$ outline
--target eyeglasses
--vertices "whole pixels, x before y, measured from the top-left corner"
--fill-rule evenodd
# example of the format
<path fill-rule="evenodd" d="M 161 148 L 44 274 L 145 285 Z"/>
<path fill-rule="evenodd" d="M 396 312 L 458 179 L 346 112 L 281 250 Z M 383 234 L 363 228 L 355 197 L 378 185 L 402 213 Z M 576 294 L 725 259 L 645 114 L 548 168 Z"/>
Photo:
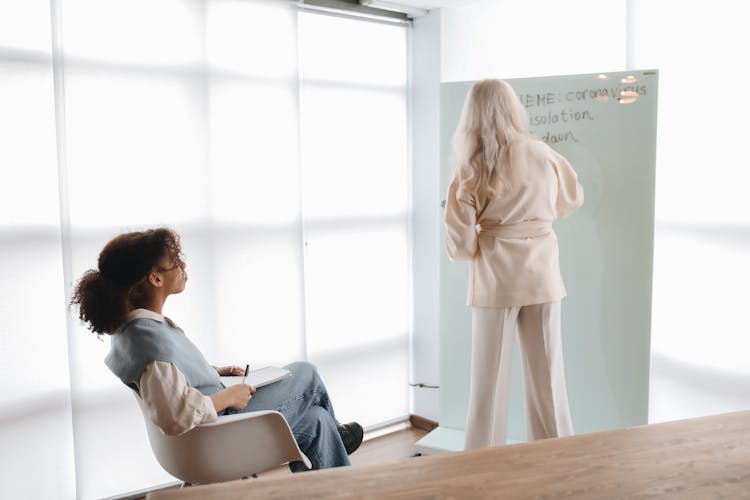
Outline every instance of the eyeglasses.
<path fill-rule="evenodd" d="M 168 268 L 165 268 L 157 267 L 157 271 L 160 272 L 168 272 L 173 270 L 178 269 L 182 270 L 184 267 L 184 263 L 181 259 L 177 259 L 174 264 L 174 265 Z"/>

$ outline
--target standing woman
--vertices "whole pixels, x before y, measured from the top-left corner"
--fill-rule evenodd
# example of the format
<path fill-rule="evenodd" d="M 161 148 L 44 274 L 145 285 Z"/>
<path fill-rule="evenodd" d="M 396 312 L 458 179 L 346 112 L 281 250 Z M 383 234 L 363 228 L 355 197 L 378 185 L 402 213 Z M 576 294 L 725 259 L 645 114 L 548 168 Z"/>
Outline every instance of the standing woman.
<path fill-rule="evenodd" d="M 111 347 L 105 361 L 110 370 L 125 384 L 139 393 L 152 421 L 167 435 L 181 435 L 201 423 L 216 421 L 219 416 L 245 411 L 276 410 L 284 415 L 300 447 L 316 469 L 349 465 L 348 455 L 358 448 L 362 440 L 362 427 L 354 422 L 342 426 L 337 423 L 327 391 L 314 366 L 302 361 L 285 366 L 294 377 L 256 389 L 245 383 L 224 387 L 219 375 L 242 375 L 244 370 L 237 366 L 212 367 L 197 348 L 174 322 L 161 313 L 169 295 L 181 293 L 186 286 L 187 276 L 178 234 L 166 227 L 139 232 L 124 233 L 111 240 L 100 252 L 97 269 L 87 271 L 77 284 L 72 303 L 79 305 L 79 316 L 93 332 L 111 334 Z M 291 462 L 288 467 L 294 472 L 307 469 L 302 462 Z"/>
<path fill-rule="evenodd" d="M 467 304 L 472 307 L 472 352 L 469 408 L 466 429 L 465 450 L 506 444 L 512 341 L 517 334 L 521 348 L 527 419 L 527 433 L 530 440 L 571 435 L 573 431 L 566 392 L 561 335 L 560 302 L 566 292 L 560 273 L 557 238 L 552 228 L 553 220 L 570 214 L 583 204 L 583 191 L 569 162 L 540 140 L 529 135 L 526 112 L 509 84 L 500 80 L 484 80 L 476 83 L 469 92 L 454 139 L 457 166 L 448 190 L 445 215 L 447 252 L 451 260 L 471 260 Z"/>

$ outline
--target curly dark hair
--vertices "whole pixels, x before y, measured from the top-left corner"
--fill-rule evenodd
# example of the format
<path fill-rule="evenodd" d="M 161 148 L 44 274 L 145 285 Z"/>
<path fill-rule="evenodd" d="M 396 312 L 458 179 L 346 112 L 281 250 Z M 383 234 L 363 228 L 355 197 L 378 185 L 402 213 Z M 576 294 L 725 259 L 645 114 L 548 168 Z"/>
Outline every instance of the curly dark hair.
<path fill-rule="evenodd" d="M 159 265 L 160 258 L 166 256 L 179 265 L 183 258 L 179 235 L 171 229 L 162 227 L 143 231 L 120 234 L 107 243 L 100 253 L 98 260 L 98 270 L 91 269 L 85 272 L 76 285 L 70 306 L 79 305 L 79 318 L 86 323 L 88 328 L 95 333 L 115 334 L 121 326 L 127 313 L 143 299 L 147 290 L 145 285 L 148 274 Z"/>

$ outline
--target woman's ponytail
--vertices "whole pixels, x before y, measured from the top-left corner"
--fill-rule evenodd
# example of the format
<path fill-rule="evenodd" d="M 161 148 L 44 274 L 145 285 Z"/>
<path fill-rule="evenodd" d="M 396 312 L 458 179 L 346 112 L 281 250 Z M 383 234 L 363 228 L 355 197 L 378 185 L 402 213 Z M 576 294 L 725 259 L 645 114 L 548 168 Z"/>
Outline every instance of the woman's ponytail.
<path fill-rule="evenodd" d="M 79 305 L 79 318 L 88 324 L 89 329 L 96 333 L 112 333 L 117 331 L 129 309 L 128 290 L 123 288 L 97 270 L 87 270 L 76 285 L 71 303 Z"/>

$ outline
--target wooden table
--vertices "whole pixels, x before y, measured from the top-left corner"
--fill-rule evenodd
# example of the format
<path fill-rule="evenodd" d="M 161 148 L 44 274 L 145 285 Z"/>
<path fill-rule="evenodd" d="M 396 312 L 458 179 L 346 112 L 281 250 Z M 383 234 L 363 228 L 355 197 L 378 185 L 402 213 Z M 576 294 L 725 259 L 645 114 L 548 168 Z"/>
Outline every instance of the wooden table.
<path fill-rule="evenodd" d="M 576 498 L 677 498 L 681 499 L 750 498 L 750 411 L 727 414 L 533 442 L 474 451 L 413 458 L 385 464 L 324 470 L 275 478 L 263 478 L 156 492 L 147 497 L 152 500 L 182 499 L 371 498 L 385 499 L 400 498 Z"/>

